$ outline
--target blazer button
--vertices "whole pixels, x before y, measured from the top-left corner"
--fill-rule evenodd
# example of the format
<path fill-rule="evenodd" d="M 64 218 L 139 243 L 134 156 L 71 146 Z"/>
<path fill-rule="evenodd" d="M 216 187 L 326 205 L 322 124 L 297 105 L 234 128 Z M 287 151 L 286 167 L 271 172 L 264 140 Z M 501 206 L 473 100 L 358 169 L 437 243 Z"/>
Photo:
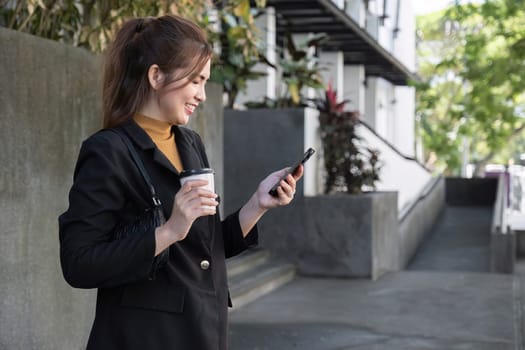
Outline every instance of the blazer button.
<path fill-rule="evenodd" d="M 203 260 L 200 262 L 200 266 L 202 270 L 208 270 L 210 266 L 210 262 L 207 260 Z"/>

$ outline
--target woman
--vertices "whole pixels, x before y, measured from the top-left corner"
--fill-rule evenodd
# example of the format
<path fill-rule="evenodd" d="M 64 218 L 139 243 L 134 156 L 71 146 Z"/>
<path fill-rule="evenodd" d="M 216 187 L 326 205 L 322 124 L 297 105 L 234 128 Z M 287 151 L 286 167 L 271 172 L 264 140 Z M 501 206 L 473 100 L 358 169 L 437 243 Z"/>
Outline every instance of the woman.
<path fill-rule="evenodd" d="M 196 133 L 180 126 L 187 124 L 192 113 L 205 98 L 205 85 L 210 75 L 210 61 L 212 50 L 200 28 L 191 22 L 177 16 L 165 16 L 157 18 L 134 19 L 125 23 L 118 33 L 107 57 L 104 76 L 103 95 L 104 128 L 90 137 L 82 144 L 70 193 L 68 210 L 59 217 L 62 271 L 67 282 L 76 288 L 98 288 L 96 314 L 87 349 L 227 349 L 227 307 L 229 303 L 225 259 L 241 252 L 257 242 L 256 223 L 268 209 L 290 203 L 295 192 L 296 181 L 302 176 L 303 169 L 281 181 L 277 197 L 269 196 L 268 191 L 286 171 L 282 170 L 267 176 L 244 206 L 221 222 L 217 209 L 217 195 L 204 189 L 206 181 L 190 181 L 180 187 L 179 176 L 182 169 L 209 168 L 203 144 Z M 131 221 L 151 206 L 148 188 L 120 135 L 110 129 L 120 130 L 129 138 L 144 164 L 161 201 L 166 223 L 158 227 L 134 233 L 116 241 L 113 237 L 117 225 Z M 169 261 L 155 272 L 155 279 L 150 278 L 155 257 L 169 248 Z"/>

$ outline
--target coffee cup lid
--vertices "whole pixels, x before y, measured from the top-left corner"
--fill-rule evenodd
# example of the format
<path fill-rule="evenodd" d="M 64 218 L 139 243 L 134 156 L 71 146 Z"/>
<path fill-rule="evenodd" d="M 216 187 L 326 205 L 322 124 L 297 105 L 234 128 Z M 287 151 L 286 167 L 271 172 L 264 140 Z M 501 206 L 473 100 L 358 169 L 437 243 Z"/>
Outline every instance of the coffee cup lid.
<path fill-rule="evenodd" d="M 214 174 L 214 170 L 210 168 L 203 168 L 201 169 L 191 169 L 185 170 L 180 173 L 180 176 L 181 178 L 195 175 L 210 174 Z"/>

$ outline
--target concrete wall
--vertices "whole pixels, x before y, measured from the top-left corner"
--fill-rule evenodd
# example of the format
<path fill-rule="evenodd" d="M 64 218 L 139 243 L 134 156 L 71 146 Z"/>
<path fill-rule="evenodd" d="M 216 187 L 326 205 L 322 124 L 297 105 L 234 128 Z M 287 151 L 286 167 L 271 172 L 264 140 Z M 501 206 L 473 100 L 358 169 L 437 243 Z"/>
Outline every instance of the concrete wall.
<path fill-rule="evenodd" d="M 446 178 L 446 200 L 447 204 L 455 206 L 493 206 L 495 202 L 498 182 L 498 178 Z"/>
<path fill-rule="evenodd" d="M 371 247 L 372 263 L 371 277 L 375 280 L 390 271 L 397 271 L 399 264 L 399 254 L 402 243 L 397 235 L 399 223 L 397 215 L 398 211 L 397 205 L 398 199 L 398 192 L 375 192 L 363 195 L 371 196 L 372 235 Z M 356 232 L 356 234 L 362 234 L 363 232 Z M 356 216 L 361 215 L 356 212 Z"/>
<path fill-rule="evenodd" d="M 296 265 L 300 274 L 310 276 L 346 278 L 378 278 L 387 271 L 396 271 L 398 266 L 397 205 L 397 194 L 393 192 L 377 192 L 360 195 L 327 195 L 311 197 L 298 196 L 290 206 L 274 209 L 263 217 L 259 225 L 261 246 L 269 250 L 279 259 L 290 261 Z"/>
<path fill-rule="evenodd" d="M 300 274 L 327 277 L 377 278 L 386 271 L 391 270 L 397 259 L 397 250 L 392 248 L 397 246 L 396 237 L 397 226 L 396 193 L 379 192 L 359 195 L 334 195 L 305 198 L 304 204 L 298 207 L 296 229 L 286 232 L 280 228 L 279 221 L 288 223 L 288 218 L 277 212 L 273 225 L 277 228 L 269 232 L 265 232 L 265 246 L 296 263 Z"/>
<path fill-rule="evenodd" d="M 0 28 L 0 139 L 0 162 L 2 169 L 0 176 L 0 275 L 0 349 L 83 349 L 93 320 L 95 292 L 73 289 L 65 283 L 60 269 L 57 218 L 67 207 L 67 196 L 72 180 L 72 173 L 81 141 L 101 126 L 99 84 L 101 60 L 88 52 L 43 39 Z M 215 106 L 206 105 L 200 113 L 208 115 L 205 119 L 197 117 L 192 123 L 202 135 L 208 147 L 209 156 L 218 173 L 218 177 L 222 179 L 222 111 L 220 100 L 220 88 L 211 86 L 207 97 Z"/>
<path fill-rule="evenodd" d="M 225 212 L 229 213 L 240 208 L 257 188 L 258 184 L 270 173 L 288 166 L 300 159 L 305 150 L 304 117 L 304 109 L 290 109 L 282 110 L 260 109 L 246 111 L 226 110 L 224 122 L 224 157 L 225 179 L 225 196 L 224 200 Z M 302 194 L 304 181 L 299 181 L 296 193 Z"/>
<path fill-rule="evenodd" d="M 80 349 L 84 347 L 94 312 L 94 291 L 73 290 L 62 278 L 59 262 L 57 217 L 66 207 L 67 194 L 81 140 L 99 127 L 99 71 L 100 60 L 87 52 L 49 41 L 0 28 L 0 126 L 1 141 L 0 163 L 2 167 L 0 186 L 0 210 L 2 217 L 0 224 L 0 277 L 2 284 L 0 291 L 0 349 Z"/>

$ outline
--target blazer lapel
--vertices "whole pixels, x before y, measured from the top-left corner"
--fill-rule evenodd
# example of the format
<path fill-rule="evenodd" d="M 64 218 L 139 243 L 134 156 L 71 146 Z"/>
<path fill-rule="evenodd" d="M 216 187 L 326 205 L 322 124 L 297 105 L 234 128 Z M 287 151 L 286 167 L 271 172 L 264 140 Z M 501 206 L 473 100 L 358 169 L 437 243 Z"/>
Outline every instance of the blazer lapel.
<path fill-rule="evenodd" d="M 153 156 L 153 160 L 157 163 L 166 168 L 178 176 L 180 174 L 176 169 L 160 150 L 156 146 L 153 141 L 145 131 L 132 119 L 131 119 L 122 126 L 125 131 L 131 138 L 143 151 L 147 151 L 152 152 Z"/>
<path fill-rule="evenodd" d="M 205 167 L 202 161 L 199 153 L 194 143 L 195 141 L 193 137 L 182 127 L 177 126 L 173 126 L 173 132 L 174 132 L 178 150 L 183 165 L 185 170 L 196 169 L 200 169 Z"/>
<path fill-rule="evenodd" d="M 175 167 L 173 165 L 161 151 L 156 147 L 155 146 L 153 153 L 153 157 L 154 161 L 166 168 L 172 172 L 177 175 L 179 175 L 179 173 Z"/>

